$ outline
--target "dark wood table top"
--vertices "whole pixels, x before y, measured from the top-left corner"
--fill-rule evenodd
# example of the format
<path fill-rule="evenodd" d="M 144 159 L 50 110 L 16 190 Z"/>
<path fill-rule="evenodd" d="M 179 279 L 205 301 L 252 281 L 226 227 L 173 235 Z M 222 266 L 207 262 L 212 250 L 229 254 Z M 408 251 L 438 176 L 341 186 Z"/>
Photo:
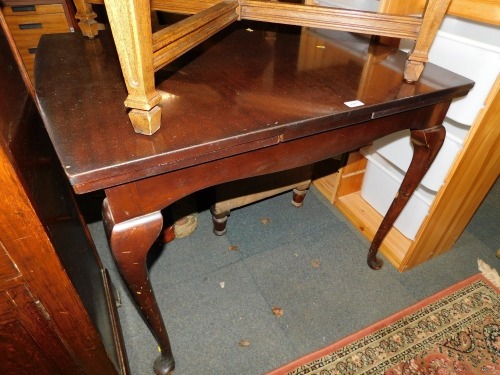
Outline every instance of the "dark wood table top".
<path fill-rule="evenodd" d="M 311 30 L 301 35 L 289 28 L 283 31 L 269 32 L 239 22 L 157 73 L 158 88 L 162 95 L 162 126 L 152 137 L 134 133 L 123 102 L 127 94 L 111 37 L 105 34 L 94 40 L 89 40 L 77 33 L 44 36 L 38 48 L 36 67 L 36 93 L 47 129 L 69 179 L 77 194 L 93 191 L 240 153 L 254 150 L 290 140 L 451 99 L 465 94 L 473 85 L 472 81 L 431 64 L 427 65 L 419 82 L 412 84 L 402 82 L 406 54 L 388 46 L 370 45 L 368 38 L 342 32 L 328 32 L 329 38 L 322 37 L 323 31 Z M 344 103 L 360 100 L 364 104 L 352 108 Z"/>

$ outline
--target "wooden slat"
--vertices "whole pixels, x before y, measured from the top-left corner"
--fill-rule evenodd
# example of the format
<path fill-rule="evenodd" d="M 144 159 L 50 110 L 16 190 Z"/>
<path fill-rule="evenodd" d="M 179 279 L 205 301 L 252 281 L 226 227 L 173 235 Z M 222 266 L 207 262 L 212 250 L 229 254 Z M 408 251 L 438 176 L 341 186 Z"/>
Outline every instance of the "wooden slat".
<path fill-rule="evenodd" d="M 347 163 L 344 167 L 339 170 L 340 175 L 337 190 L 337 198 L 346 195 L 348 195 L 361 189 L 362 184 L 367 163 L 367 161 L 360 152 L 351 152 L 348 157 Z"/>
<path fill-rule="evenodd" d="M 275 2 L 267 2 L 256 0 L 240 0 L 241 8 L 240 15 L 242 19 L 287 24 L 292 25 L 314 27 L 362 33 L 408 39 L 417 39 L 422 20 L 418 17 L 391 15 L 371 12 L 341 9 L 318 6 L 301 5 Z"/>
<path fill-rule="evenodd" d="M 195 14 L 211 7 L 217 4 L 222 2 L 222 0 L 151 0 L 151 9 L 156 11 L 176 13 L 179 14 Z M 104 4 L 104 0 L 87 0 L 88 3 L 95 4 Z"/>
<path fill-rule="evenodd" d="M 238 19 L 237 8 L 239 2 L 236 1 L 221 3 L 168 27 L 154 33 L 153 36 L 153 64 L 156 71 L 176 58 L 205 40 L 217 32 Z"/>

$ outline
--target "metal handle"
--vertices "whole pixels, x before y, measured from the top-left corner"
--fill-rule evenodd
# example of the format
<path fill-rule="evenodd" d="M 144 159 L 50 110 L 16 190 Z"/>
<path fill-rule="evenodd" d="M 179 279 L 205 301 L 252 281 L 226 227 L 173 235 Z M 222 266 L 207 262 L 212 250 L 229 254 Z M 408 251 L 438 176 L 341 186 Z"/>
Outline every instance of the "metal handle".
<path fill-rule="evenodd" d="M 26 5 L 22 6 L 12 6 L 11 8 L 13 12 L 21 12 L 36 11 L 36 6 L 34 5 Z"/>
<path fill-rule="evenodd" d="M 42 29 L 42 23 L 28 23 L 26 24 L 20 24 L 19 27 L 22 30 L 38 29 Z"/>

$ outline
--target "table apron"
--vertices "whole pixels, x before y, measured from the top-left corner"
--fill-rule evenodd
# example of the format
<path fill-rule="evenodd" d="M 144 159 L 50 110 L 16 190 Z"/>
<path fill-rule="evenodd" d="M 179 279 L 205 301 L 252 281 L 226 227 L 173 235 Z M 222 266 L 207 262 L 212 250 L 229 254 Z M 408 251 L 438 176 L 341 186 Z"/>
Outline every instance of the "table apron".
<path fill-rule="evenodd" d="M 123 222 L 141 216 L 164 209 L 176 201 L 197 191 L 226 182 L 277 172 L 317 162 L 358 148 L 386 135 L 405 129 L 420 129 L 431 128 L 442 123 L 450 102 L 447 102 L 368 121 L 354 125 L 296 139 L 260 149 L 235 155 L 162 174 L 106 189 L 107 200 L 115 223 Z"/>

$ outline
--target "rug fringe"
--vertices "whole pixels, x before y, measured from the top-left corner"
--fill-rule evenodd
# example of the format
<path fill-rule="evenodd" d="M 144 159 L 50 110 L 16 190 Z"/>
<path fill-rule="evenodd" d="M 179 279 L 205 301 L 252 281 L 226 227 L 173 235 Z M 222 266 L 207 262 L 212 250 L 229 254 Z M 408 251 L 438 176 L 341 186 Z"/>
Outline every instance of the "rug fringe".
<path fill-rule="evenodd" d="M 500 289 L 500 276 L 496 270 L 488 265 L 483 260 L 479 259 L 477 261 L 479 270 L 488 281 L 489 281 L 498 288 Z"/>

